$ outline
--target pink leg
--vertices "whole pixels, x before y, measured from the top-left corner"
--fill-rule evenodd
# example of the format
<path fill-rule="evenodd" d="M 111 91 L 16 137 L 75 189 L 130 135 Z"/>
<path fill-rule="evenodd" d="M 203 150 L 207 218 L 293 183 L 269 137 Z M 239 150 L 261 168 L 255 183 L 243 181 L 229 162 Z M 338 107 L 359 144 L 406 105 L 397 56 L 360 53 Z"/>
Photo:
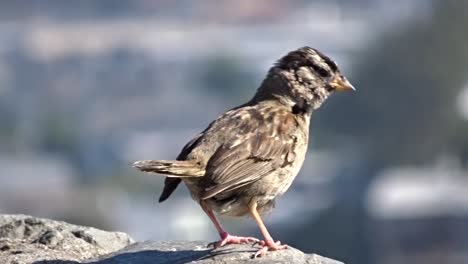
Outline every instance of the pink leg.
<path fill-rule="evenodd" d="M 221 238 L 221 240 L 214 242 L 208 244 L 208 247 L 213 246 L 214 248 L 218 248 L 224 246 L 228 244 L 242 244 L 254 242 L 258 242 L 260 241 L 256 238 L 252 237 L 243 237 L 230 235 L 229 233 L 225 231 L 216 217 L 213 213 L 211 209 L 209 209 L 202 201 L 200 204 L 202 208 L 208 216 L 215 226 Z"/>
<path fill-rule="evenodd" d="M 288 245 L 282 245 L 280 241 L 275 242 L 269 233 L 260 216 L 257 210 L 257 204 L 258 203 L 254 202 L 250 205 L 250 212 L 253 217 L 256 221 L 264 238 L 264 240 L 258 243 L 262 248 L 254 254 L 253 258 L 260 257 L 264 255 L 265 255 L 267 251 L 271 250 L 272 251 L 286 249 Z"/>

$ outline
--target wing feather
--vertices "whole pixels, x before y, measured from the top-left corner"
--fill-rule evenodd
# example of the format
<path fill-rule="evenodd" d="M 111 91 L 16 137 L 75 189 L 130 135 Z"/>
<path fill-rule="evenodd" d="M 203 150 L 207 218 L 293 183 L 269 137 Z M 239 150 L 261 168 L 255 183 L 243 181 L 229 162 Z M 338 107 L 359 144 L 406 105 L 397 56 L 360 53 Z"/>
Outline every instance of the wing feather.
<path fill-rule="evenodd" d="M 274 122 L 260 124 L 265 121 L 258 118 L 265 118 L 265 115 L 250 115 L 242 120 L 238 125 L 244 128 L 245 133 L 239 132 L 237 136 L 226 142 L 219 147 L 210 159 L 206 167 L 206 173 L 202 180 L 206 187 L 201 199 L 208 199 L 222 192 L 228 192 L 254 182 L 269 174 L 284 165 L 289 153 L 294 151 L 294 142 L 292 132 L 294 128 L 294 123 L 285 122 L 292 114 L 285 112 L 278 112 L 270 119 Z M 254 126 L 257 129 L 245 129 L 246 125 L 250 127 Z M 244 125 L 242 122 L 249 123 Z M 279 134 L 276 130 L 280 130 Z"/>

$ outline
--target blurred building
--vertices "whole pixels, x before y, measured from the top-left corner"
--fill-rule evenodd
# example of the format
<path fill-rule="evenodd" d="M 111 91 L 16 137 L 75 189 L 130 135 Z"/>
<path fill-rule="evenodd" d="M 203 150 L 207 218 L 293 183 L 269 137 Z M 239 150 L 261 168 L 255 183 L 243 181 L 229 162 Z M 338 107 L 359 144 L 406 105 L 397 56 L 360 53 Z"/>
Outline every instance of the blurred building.
<path fill-rule="evenodd" d="M 369 235 L 372 242 L 372 250 L 379 262 L 384 264 L 397 263 L 446 263 L 457 264 L 468 263 L 468 217 L 468 181 L 466 177 L 468 171 L 460 170 L 453 170 L 458 166 L 450 162 L 435 167 L 419 168 L 396 168 L 381 173 L 370 187 L 367 203 L 368 211 L 371 217 L 369 224 Z"/>

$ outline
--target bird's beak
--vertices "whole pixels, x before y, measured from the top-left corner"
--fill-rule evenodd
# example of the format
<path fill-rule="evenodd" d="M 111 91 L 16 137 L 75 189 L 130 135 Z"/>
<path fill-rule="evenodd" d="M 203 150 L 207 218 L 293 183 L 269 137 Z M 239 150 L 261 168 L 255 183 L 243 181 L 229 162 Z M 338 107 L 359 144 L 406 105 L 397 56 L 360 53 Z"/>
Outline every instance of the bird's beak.
<path fill-rule="evenodd" d="M 331 87 L 338 91 L 347 91 L 349 90 L 356 91 L 356 89 L 354 87 L 344 76 L 340 75 L 336 75 L 332 81 L 330 83 Z"/>

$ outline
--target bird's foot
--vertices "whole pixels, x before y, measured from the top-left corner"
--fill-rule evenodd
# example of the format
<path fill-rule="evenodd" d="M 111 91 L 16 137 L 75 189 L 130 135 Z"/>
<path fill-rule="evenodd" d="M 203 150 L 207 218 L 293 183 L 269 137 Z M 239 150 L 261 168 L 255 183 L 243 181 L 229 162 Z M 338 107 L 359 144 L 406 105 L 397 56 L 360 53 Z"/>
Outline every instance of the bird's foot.
<path fill-rule="evenodd" d="M 287 249 L 288 246 L 286 245 L 282 245 L 280 241 L 275 242 L 273 241 L 262 241 L 264 240 L 257 242 L 262 248 L 255 253 L 252 257 L 253 258 L 261 257 L 265 255 L 267 251 L 273 251 Z"/>
<path fill-rule="evenodd" d="M 233 236 L 226 232 L 225 232 L 221 234 L 221 240 L 209 243 L 206 247 L 214 247 L 215 249 L 230 244 L 244 244 L 256 242 L 259 242 L 259 239 L 253 237 L 249 237 Z"/>

